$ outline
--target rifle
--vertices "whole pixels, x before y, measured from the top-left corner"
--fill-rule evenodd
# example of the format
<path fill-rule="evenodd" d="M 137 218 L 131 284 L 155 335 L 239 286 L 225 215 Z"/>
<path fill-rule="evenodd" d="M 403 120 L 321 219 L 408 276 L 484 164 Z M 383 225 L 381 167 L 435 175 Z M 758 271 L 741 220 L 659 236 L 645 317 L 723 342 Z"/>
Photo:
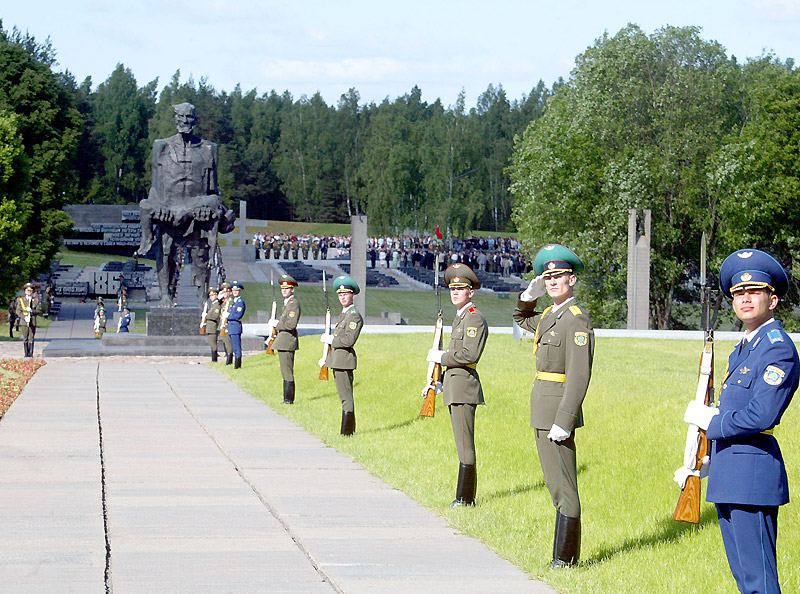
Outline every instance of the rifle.
<path fill-rule="evenodd" d="M 204 335 L 206 333 L 206 329 L 208 309 L 208 301 L 205 301 L 204 307 L 201 318 L 200 331 L 200 335 Z M 121 317 L 120 320 L 121 323 Z"/>
<path fill-rule="evenodd" d="M 441 363 L 429 362 L 427 375 L 428 381 L 420 414 L 422 416 L 434 418 L 435 413 L 435 406 L 436 396 L 435 383 L 441 383 L 443 374 Z M 443 342 L 442 336 L 443 332 L 443 316 L 439 283 L 439 258 L 437 254 L 435 261 L 434 269 L 435 273 L 434 285 L 437 297 L 438 305 L 438 313 L 434 330 L 433 349 L 442 350 Z"/>
<path fill-rule="evenodd" d="M 704 231 L 701 246 L 701 267 L 700 272 L 702 324 L 704 331 L 704 346 L 702 352 L 695 400 L 709 406 L 714 402 L 713 356 L 714 352 L 713 324 L 711 318 L 711 288 L 707 286 L 706 265 L 706 235 Z M 683 487 L 673 516 L 674 520 L 698 524 L 700 518 L 701 480 L 699 476 L 689 475 Z M 690 424 L 688 429 L 684 457 L 684 467 L 699 473 L 702 467 L 704 457 L 708 455 L 709 447 L 706 432 L 695 425 Z"/>
<path fill-rule="evenodd" d="M 120 333 L 120 328 L 121 330 L 123 316 L 121 314 L 118 320 L 117 331 L 117 333 Z"/>
<path fill-rule="evenodd" d="M 274 281 L 273 277 L 273 273 L 271 270 L 270 279 L 270 283 L 271 283 L 273 300 L 271 312 L 270 322 L 273 323 L 270 333 L 265 342 L 266 344 L 266 354 L 274 355 L 273 345 L 277 334 L 276 323 L 277 325 L 276 314 L 276 302 Z"/>
<path fill-rule="evenodd" d="M 324 333 L 329 334 L 331 329 L 331 313 L 329 305 L 325 271 L 323 269 L 323 289 L 326 303 L 325 326 Z M 328 367 L 324 365 L 331 348 L 329 344 L 323 344 L 322 363 L 318 379 L 321 380 L 329 380 L 329 372 Z"/>
<path fill-rule="evenodd" d="M 232 304 L 232 300 L 230 297 L 226 297 L 223 302 L 221 310 L 221 322 L 219 326 L 219 337 L 224 337 L 227 333 L 226 326 L 227 328 L 228 315 Z"/>

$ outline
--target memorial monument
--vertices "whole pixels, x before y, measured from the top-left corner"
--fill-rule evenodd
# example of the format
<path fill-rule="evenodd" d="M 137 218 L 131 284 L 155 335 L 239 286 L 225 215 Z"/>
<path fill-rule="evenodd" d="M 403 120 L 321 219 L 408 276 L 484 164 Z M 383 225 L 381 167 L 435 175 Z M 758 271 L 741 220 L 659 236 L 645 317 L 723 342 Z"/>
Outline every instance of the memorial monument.
<path fill-rule="evenodd" d="M 137 254 L 144 257 L 154 246 L 159 287 L 161 294 L 159 307 L 174 308 L 180 266 L 178 260 L 180 251 L 185 251 L 191 261 L 191 284 L 197 287 L 197 306 L 206 301 L 213 258 L 217 247 L 218 233 L 229 233 L 234 229 L 235 213 L 222 204 L 217 181 L 218 169 L 218 145 L 192 134 L 197 121 L 195 106 L 189 103 L 173 105 L 177 134 L 165 139 L 156 139 L 152 153 L 152 184 L 147 198 L 140 201 L 142 235 Z"/>

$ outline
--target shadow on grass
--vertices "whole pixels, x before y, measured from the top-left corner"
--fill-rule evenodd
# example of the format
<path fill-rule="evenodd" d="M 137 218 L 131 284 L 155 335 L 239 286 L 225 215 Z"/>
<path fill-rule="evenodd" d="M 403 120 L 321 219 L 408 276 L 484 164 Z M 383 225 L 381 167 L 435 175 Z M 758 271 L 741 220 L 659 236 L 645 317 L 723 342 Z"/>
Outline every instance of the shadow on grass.
<path fill-rule="evenodd" d="M 493 493 L 480 498 L 485 501 L 492 501 L 523 494 L 531 491 L 545 489 L 547 485 L 543 479 L 533 484 L 521 485 Z M 577 467 L 577 474 L 581 475 L 587 468 L 585 464 L 582 464 Z"/>
<path fill-rule="evenodd" d="M 629 539 L 614 547 L 603 547 L 594 555 L 584 561 L 586 565 L 605 561 L 633 550 L 649 547 L 656 544 L 677 541 L 688 532 L 697 530 L 717 522 L 716 508 L 707 508 L 702 511 L 699 524 L 695 525 L 690 523 L 675 521 L 670 514 L 661 520 L 658 529 L 651 534 Z"/>
<path fill-rule="evenodd" d="M 361 431 L 361 433 L 375 433 L 389 431 L 406 427 L 418 422 L 425 417 L 416 416 L 418 417 L 413 418 L 390 425 Z"/>

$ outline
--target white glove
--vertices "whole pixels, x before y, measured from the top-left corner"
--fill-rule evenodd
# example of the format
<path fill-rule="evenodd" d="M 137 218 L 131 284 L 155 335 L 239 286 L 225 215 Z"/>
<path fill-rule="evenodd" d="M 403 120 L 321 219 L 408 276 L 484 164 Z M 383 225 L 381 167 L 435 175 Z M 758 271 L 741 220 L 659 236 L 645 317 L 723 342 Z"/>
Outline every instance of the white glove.
<path fill-rule="evenodd" d="M 326 357 L 322 357 L 318 362 L 318 366 L 321 368 L 327 366 L 325 365 L 326 361 Z"/>
<path fill-rule="evenodd" d="M 434 395 L 437 396 L 442 393 L 443 389 L 443 384 L 440 382 L 434 382 L 433 386 L 434 390 Z M 430 385 L 429 385 L 422 389 L 421 395 L 424 399 L 427 397 L 429 389 L 430 389 Z"/>
<path fill-rule="evenodd" d="M 278 320 L 274 319 L 270 319 L 267 324 L 267 334 L 271 334 L 277 325 Z"/>
<path fill-rule="evenodd" d="M 699 471 L 695 471 L 683 466 L 678 469 L 674 472 L 674 481 L 683 489 L 685 485 L 686 481 L 689 476 L 697 476 L 702 480 L 708 476 L 708 472 L 710 459 L 708 455 L 703 458 L 701 469 Z"/>
<path fill-rule="evenodd" d="M 428 351 L 426 360 L 429 362 L 442 364 L 441 363 L 443 355 L 446 351 L 440 350 L 433 348 Z"/>
<path fill-rule="evenodd" d="M 564 430 L 564 429 L 555 424 L 554 423 L 548 435 L 548 439 L 555 442 L 559 442 L 569 437 L 571 433 Z"/>
<path fill-rule="evenodd" d="M 521 293 L 520 297 L 522 301 L 529 302 L 535 301 L 546 293 L 545 279 L 543 275 L 540 275 L 531 280 L 527 288 Z"/>
<path fill-rule="evenodd" d="M 688 423 L 693 424 L 706 431 L 713 417 L 719 414 L 719 409 L 707 406 L 695 400 L 691 400 L 688 405 L 684 417 L 684 421 Z"/>
<path fill-rule="evenodd" d="M 330 346 L 332 343 L 334 338 L 333 334 L 323 333 L 321 336 L 320 340 L 321 342 Z"/>

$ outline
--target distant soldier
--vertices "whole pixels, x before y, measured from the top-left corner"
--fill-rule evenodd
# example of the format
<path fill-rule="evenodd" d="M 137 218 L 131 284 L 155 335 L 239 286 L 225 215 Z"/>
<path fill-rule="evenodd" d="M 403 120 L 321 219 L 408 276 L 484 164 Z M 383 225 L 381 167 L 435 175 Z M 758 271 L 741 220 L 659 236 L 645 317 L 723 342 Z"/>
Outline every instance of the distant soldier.
<path fill-rule="evenodd" d="M 535 430 L 535 440 L 546 484 L 557 511 L 551 567 L 556 568 L 572 566 L 579 560 L 581 536 L 581 510 L 578 492 L 575 435 L 575 429 L 583 425 L 582 403 L 587 391 L 591 374 L 595 341 L 591 321 L 585 310 L 577 304 L 572 290 L 584 265 L 577 255 L 564 246 L 553 244 L 540 249 L 534 260 L 534 271 L 538 275 L 519 296 L 513 315 L 514 321 L 521 327 L 535 334 L 536 374 L 531 394 L 531 425 Z M 547 293 L 554 302 L 541 313 L 535 311 L 538 298 Z"/>
<path fill-rule="evenodd" d="M 227 319 L 227 333 L 229 334 L 232 347 L 235 369 L 241 368 L 242 360 L 242 348 L 241 344 L 242 332 L 242 320 L 246 310 L 246 305 L 241 293 L 244 287 L 239 281 L 232 281 L 231 286 L 232 300 Z"/>
<path fill-rule="evenodd" d="M 230 284 L 224 281 L 219 288 L 218 300 L 221 305 L 221 309 L 219 331 L 222 336 L 223 347 L 226 354 L 226 365 L 232 365 L 234 356 L 233 349 L 230 336 L 227 329 L 227 320 L 233 301 L 233 297 L 230 291 Z"/>
<path fill-rule="evenodd" d="M 445 269 L 444 282 L 449 287 L 451 301 L 457 310 L 452 327 L 450 342 L 446 351 L 431 349 L 426 357 L 429 362 L 440 363 L 446 368 L 443 384 L 444 404 L 449 407 L 453 432 L 459 459 L 459 469 L 455 500 L 451 503 L 452 507 L 474 505 L 477 485 L 476 460 L 474 433 L 477 406 L 485 404 L 484 396 L 477 367 L 488 337 L 488 326 L 484 317 L 471 301 L 475 291 L 481 287 L 480 281 L 471 269 L 464 264 L 456 263 Z"/>
<path fill-rule="evenodd" d="M 284 299 L 281 315 L 275 327 L 277 333 L 272 348 L 278 352 L 283 384 L 283 403 L 288 404 L 293 404 L 295 399 L 295 380 L 293 371 L 294 365 L 295 353 L 299 348 L 299 344 L 297 328 L 301 313 L 300 303 L 294 295 L 295 289 L 298 285 L 297 281 L 289 275 L 282 275 L 279 279 L 281 293 Z M 272 333 L 270 328 L 267 333 Z"/>
<path fill-rule="evenodd" d="M 14 338 L 13 333 L 15 325 L 16 325 L 18 329 L 19 320 L 16 314 L 16 300 L 12 299 L 9 303 L 8 311 L 9 333 L 9 338 Z"/>
<path fill-rule="evenodd" d="M 106 315 L 106 311 L 104 307 L 98 308 L 97 316 L 95 322 L 95 333 L 98 338 L 102 338 L 106 330 L 107 320 Z"/>
<path fill-rule="evenodd" d="M 34 357 L 34 348 L 35 336 L 37 325 L 36 317 L 42 313 L 40 300 L 34 294 L 34 286 L 30 283 L 24 284 L 24 295 L 17 298 L 15 305 L 15 314 L 19 322 L 22 337 L 24 345 L 24 357 Z"/>
<path fill-rule="evenodd" d="M 214 287 L 209 287 L 209 297 L 205 306 L 205 329 L 204 331 L 211 349 L 211 362 L 218 362 L 218 345 L 219 325 L 222 311 L 222 307 L 218 299 L 219 291 Z"/>
<path fill-rule="evenodd" d="M 340 433 L 344 435 L 351 435 L 355 432 L 356 424 L 354 408 L 353 381 L 353 372 L 357 366 L 357 359 L 354 347 L 363 326 L 363 320 L 353 303 L 354 297 L 360 290 L 356 282 L 348 276 L 339 276 L 332 283 L 342 307 L 342 311 L 333 330 L 333 334 L 323 334 L 320 341 L 331 346 L 325 362 L 319 366 L 326 366 L 333 371 L 338 394 L 342 404 L 342 417 Z"/>

